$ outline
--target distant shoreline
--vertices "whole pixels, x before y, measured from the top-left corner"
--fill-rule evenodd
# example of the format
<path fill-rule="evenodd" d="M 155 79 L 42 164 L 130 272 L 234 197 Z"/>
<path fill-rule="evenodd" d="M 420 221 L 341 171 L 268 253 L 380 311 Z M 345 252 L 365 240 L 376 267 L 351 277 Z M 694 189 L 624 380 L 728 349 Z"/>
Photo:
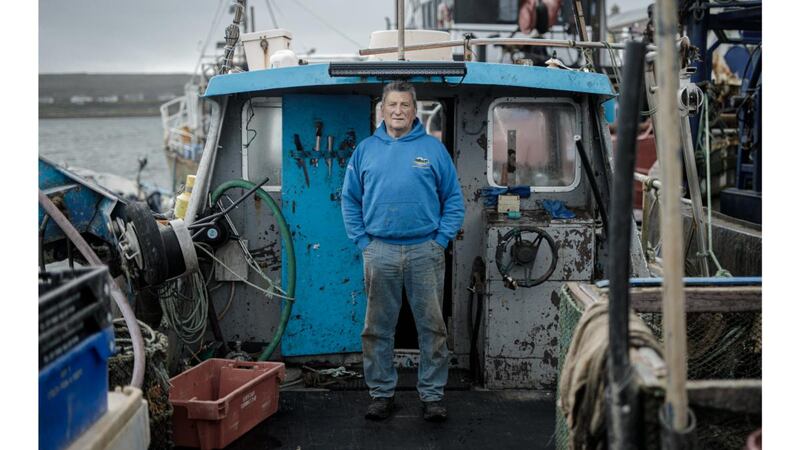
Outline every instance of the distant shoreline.
<path fill-rule="evenodd" d="M 160 105 L 184 95 L 184 85 L 192 77 L 188 74 L 39 74 L 39 90 L 38 115 L 40 119 L 57 118 L 145 117 L 160 116 Z"/>
<path fill-rule="evenodd" d="M 125 105 L 108 106 L 88 105 L 78 107 L 62 105 L 39 105 L 38 119 L 45 119 L 78 118 L 133 117 L 159 117 L 160 113 L 159 104 L 129 104 Z"/>

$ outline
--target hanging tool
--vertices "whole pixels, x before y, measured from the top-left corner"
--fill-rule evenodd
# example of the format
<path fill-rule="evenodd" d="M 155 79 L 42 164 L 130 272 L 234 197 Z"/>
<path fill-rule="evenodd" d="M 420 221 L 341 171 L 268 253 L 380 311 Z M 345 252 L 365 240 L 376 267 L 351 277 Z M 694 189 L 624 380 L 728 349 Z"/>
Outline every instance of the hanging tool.
<path fill-rule="evenodd" d="M 334 137 L 330 134 L 327 139 L 327 154 L 325 158 L 328 172 L 328 178 L 331 178 L 332 174 L 332 164 L 334 156 L 334 152 L 333 145 Z"/>
<path fill-rule="evenodd" d="M 297 163 L 298 167 L 302 169 L 307 187 L 310 187 L 310 181 L 307 168 L 305 162 L 306 152 L 305 152 L 298 134 L 294 134 L 294 142 L 296 150 L 293 156 Z"/>
<path fill-rule="evenodd" d="M 313 150 L 311 161 L 311 165 L 314 167 L 317 167 L 319 158 L 316 156 L 320 154 L 321 144 L 321 139 L 323 127 L 322 121 L 316 119 L 315 124 L 315 144 Z"/>

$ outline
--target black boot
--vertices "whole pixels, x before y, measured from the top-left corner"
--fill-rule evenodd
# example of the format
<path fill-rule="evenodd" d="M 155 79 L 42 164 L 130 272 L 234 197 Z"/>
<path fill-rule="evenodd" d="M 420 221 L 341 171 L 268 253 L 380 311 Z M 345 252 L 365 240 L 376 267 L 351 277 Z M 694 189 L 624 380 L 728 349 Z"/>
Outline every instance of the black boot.
<path fill-rule="evenodd" d="M 429 402 L 423 402 L 423 416 L 424 420 L 434 422 L 444 422 L 447 418 L 447 410 L 442 401 L 431 401 Z"/>
<path fill-rule="evenodd" d="M 383 420 L 389 417 L 394 407 L 394 397 L 381 397 L 377 398 L 373 398 L 367 409 L 365 417 L 366 419 L 375 420 Z"/>

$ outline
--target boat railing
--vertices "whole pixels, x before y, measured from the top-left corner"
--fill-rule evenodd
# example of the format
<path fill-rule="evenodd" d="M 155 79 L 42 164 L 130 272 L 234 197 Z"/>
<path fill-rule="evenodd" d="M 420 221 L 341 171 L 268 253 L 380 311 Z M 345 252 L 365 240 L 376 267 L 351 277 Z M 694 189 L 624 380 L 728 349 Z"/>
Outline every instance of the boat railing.
<path fill-rule="evenodd" d="M 472 46 L 485 45 L 534 46 L 545 47 L 620 50 L 624 49 L 624 43 L 617 43 L 593 41 L 584 41 L 529 38 L 466 38 L 453 40 L 403 46 L 404 51 L 424 50 L 451 47 L 463 47 L 465 51 L 464 56 L 465 60 L 470 61 L 473 55 Z M 359 55 L 366 56 L 399 52 L 399 47 L 383 47 L 377 48 L 359 49 Z M 653 44 L 647 46 L 648 50 L 657 50 Z"/>
<path fill-rule="evenodd" d="M 183 153 L 183 147 L 187 144 L 194 144 L 199 142 L 200 138 L 194 130 L 198 129 L 192 123 L 191 117 L 192 115 L 189 109 L 189 103 L 186 96 L 182 96 L 169 101 L 160 106 L 160 110 L 162 122 L 162 127 L 164 131 L 164 144 L 167 150 Z"/>

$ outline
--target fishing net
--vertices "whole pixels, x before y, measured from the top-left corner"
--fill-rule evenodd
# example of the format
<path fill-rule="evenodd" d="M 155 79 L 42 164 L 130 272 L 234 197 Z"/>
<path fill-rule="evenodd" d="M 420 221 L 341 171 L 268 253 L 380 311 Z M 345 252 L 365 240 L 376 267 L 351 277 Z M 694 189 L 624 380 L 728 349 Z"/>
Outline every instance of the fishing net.
<path fill-rule="evenodd" d="M 169 392 L 169 379 L 166 364 L 168 341 L 166 336 L 140 321 L 139 322 L 144 342 L 146 360 L 144 378 L 142 388 L 144 398 L 147 400 L 150 426 L 150 449 L 156 449 L 172 448 L 172 407 L 168 400 Z M 133 353 L 130 335 L 127 327 L 122 319 L 116 319 L 114 323 L 115 343 L 117 347 L 116 354 L 109 359 L 109 385 L 112 389 L 116 386 L 124 386 L 130 383 L 133 367 Z"/>
<path fill-rule="evenodd" d="M 762 372 L 762 319 L 760 299 L 753 299 L 752 304 L 730 312 L 691 312 L 686 315 L 687 331 L 688 377 L 689 381 L 702 381 L 706 383 L 705 389 L 714 389 L 724 382 L 760 380 Z M 697 420 L 696 436 L 697 448 L 730 449 L 743 449 L 748 435 L 761 427 L 761 406 L 749 408 L 738 405 L 735 411 L 722 405 L 710 406 L 691 403 L 690 406 Z M 654 386 L 642 386 L 640 395 L 643 417 L 640 433 L 643 449 L 660 449 L 660 425 L 658 419 L 659 408 L 664 404 L 664 386 Z M 566 285 L 560 290 L 559 334 L 559 377 L 562 370 L 565 356 L 583 311 L 581 303 L 575 300 Z M 569 432 L 564 415 L 557 409 L 554 441 L 557 449 L 569 449 Z M 662 317 L 660 313 L 638 313 L 658 339 L 663 342 Z"/>
<path fill-rule="evenodd" d="M 558 369 L 559 377 L 562 372 L 564 362 L 577 324 L 583 314 L 583 310 L 569 293 L 568 289 L 564 285 L 559 292 L 559 346 Z M 556 409 L 555 439 L 556 449 L 569 449 L 569 431 L 566 419 L 557 404 Z M 559 399 L 561 395 L 560 388 L 560 383 L 556 383 L 557 387 L 557 393 L 556 398 Z"/>

